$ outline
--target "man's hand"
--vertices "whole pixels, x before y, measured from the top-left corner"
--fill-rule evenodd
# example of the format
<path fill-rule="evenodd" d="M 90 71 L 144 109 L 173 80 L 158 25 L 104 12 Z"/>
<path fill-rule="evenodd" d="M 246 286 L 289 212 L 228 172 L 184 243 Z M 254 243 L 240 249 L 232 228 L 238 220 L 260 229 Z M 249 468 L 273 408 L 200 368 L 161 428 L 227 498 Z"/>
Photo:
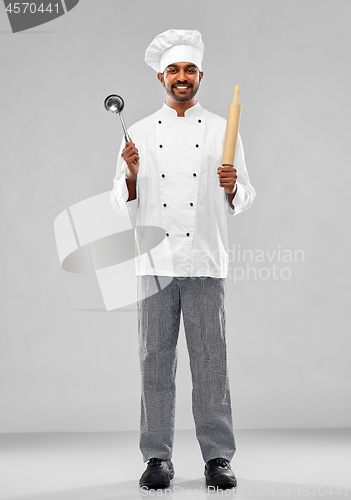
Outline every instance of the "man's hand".
<path fill-rule="evenodd" d="M 138 173 L 139 167 L 139 158 L 138 149 L 136 148 L 134 143 L 131 141 L 126 143 L 125 147 L 123 150 L 121 155 L 128 167 L 129 173 L 128 171 L 127 175 L 131 180 L 135 180 Z"/>
<path fill-rule="evenodd" d="M 237 173 L 236 169 L 232 167 L 224 166 L 226 167 L 218 167 L 217 172 L 218 175 L 219 173 L 219 185 L 224 188 L 225 192 L 229 194 L 234 194 L 236 190 L 236 187 Z"/>

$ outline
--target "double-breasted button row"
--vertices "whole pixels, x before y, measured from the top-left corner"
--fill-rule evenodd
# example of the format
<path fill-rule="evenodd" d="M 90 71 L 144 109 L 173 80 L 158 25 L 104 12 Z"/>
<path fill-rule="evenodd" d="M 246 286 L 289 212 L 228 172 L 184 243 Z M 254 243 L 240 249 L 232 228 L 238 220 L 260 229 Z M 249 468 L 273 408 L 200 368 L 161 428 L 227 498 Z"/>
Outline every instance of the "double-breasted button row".
<path fill-rule="evenodd" d="M 167 232 L 166 231 L 166 236 L 168 237 L 171 235 Z M 186 236 L 189 237 L 190 235 L 190 233 L 186 233 Z"/>
<path fill-rule="evenodd" d="M 168 205 L 165 203 L 163 203 L 163 207 L 166 207 Z M 191 202 L 188 204 L 191 206 L 193 206 L 193 203 Z"/>
<path fill-rule="evenodd" d="M 162 124 L 162 121 L 160 120 L 158 120 L 158 124 Z M 201 123 L 201 119 L 198 119 L 198 123 Z"/>
<path fill-rule="evenodd" d="M 161 175 L 162 178 L 165 178 L 166 175 L 163 173 Z M 198 175 L 195 173 L 193 173 L 193 176 L 195 177 Z"/>
<path fill-rule="evenodd" d="M 159 144 L 159 146 L 158 147 L 162 149 L 163 148 L 163 144 Z M 195 144 L 195 147 L 198 148 L 201 146 L 199 144 Z"/>
<path fill-rule="evenodd" d="M 163 146 L 162 143 L 161 145 L 160 143 L 159 148 L 161 148 L 162 150 Z M 199 144 L 196 144 L 195 147 L 198 148 L 200 147 Z"/>

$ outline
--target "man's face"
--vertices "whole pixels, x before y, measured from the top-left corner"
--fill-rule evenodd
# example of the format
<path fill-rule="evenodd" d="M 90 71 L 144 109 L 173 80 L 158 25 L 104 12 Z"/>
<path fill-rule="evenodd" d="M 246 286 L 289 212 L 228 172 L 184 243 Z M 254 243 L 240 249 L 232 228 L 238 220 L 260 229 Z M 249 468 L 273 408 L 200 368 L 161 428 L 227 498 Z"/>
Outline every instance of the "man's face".
<path fill-rule="evenodd" d="M 198 90 L 200 82 L 203 76 L 195 64 L 184 62 L 180 62 L 169 65 L 165 70 L 163 74 L 159 72 L 158 78 L 163 85 L 169 97 L 174 100 L 183 102 L 190 101 L 196 94 Z"/>

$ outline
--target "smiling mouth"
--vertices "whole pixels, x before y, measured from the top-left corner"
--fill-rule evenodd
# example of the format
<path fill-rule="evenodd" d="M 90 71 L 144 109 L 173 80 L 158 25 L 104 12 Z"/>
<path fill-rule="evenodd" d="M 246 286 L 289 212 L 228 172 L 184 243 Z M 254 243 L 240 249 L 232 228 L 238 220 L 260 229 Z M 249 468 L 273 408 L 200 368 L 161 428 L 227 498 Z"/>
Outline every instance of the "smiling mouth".
<path fill-rule="evenodd" d="M 191 87 L 188 85 L 174 85 L 173 87 L 177 89 L 178 90 L 183 90 L 183 91 L 188 89 L 189 88 Z"/>

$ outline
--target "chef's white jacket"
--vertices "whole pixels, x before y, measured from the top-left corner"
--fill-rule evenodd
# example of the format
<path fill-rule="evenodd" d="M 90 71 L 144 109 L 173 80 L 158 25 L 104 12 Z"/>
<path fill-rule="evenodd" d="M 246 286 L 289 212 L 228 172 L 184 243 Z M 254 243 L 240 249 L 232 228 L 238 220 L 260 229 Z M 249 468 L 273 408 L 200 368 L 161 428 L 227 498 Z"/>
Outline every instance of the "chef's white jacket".
<path fill-rule="evenodd" d="M 250 183 L 245 163 L 242 142 L 239 134 L 234 165 L 237 171 L 237 191 L 233 201 L 234 209 L 230 206 L 227 195 L 219 183 L 217 168 L 221 166 L 226 126 L 226 120 L 204 109 L 197 103 L 186 111 L 184 117 L 178 117 L 176 111 L 165 104 L 159 111 L 134 124 L 128 131 L 139 152 L 140 159 L 139 170 L 136 180 L 137 199 L 127 202 L 129 195 L 125 177 L 127 166 L 121 156 L 125 143 L 123 139 L 120 149 L 111 200 L 113 206 L 119 215 L 136 217 L 137 234 L 136 275 L 153 275 L 197 277 L 206 276 L 217 278 L 227 278 L 229 260 L 228 255 L 227 214 L 235 215 L 249 208 L 255 196 L 255 191 Z M 158 239 L 150 236 L 152 229 L 158 228 Z"/>

